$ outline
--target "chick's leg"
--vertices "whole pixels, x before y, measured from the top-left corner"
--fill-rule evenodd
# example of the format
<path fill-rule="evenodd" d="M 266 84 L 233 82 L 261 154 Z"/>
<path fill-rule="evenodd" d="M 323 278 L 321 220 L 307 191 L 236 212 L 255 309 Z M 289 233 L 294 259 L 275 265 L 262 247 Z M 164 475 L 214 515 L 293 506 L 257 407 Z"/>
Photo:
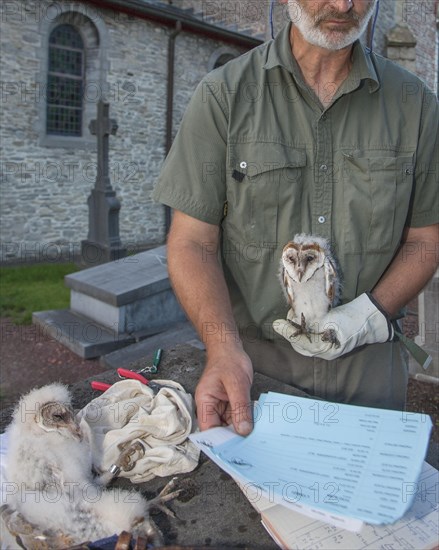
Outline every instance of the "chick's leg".
<path fill-rule="evenodd" d="M 287 319 L 293 327 L 297 329 L 295 333 L 291 335 L 293 338 L 302 334 L 305 335 L 311 342 L 310 332 L 307 326 L 305 317 L 303 313 L 301 315 L 301 320 L 300 324 L 293 320 L 292 317 L 292 310 L 290 309 L 287 315 Z"/>

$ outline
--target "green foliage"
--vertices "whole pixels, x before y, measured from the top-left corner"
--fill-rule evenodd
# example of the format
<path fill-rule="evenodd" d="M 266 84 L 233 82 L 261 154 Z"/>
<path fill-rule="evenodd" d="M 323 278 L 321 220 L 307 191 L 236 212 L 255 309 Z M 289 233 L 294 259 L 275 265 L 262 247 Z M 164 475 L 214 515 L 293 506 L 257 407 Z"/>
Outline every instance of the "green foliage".
<path fill-rule="evenodd" d="M 69 264 L 42 264 L 19 267 L 6 267 L 0 268 L 0 317 L 11 317 L 18 324 L 30 324 L 32 319 L 32 313 L 37 311 L 68 308 L 69 302 L 69 289 L 64 286 L 64 276 L 79 269 L 72 263 Z"/>

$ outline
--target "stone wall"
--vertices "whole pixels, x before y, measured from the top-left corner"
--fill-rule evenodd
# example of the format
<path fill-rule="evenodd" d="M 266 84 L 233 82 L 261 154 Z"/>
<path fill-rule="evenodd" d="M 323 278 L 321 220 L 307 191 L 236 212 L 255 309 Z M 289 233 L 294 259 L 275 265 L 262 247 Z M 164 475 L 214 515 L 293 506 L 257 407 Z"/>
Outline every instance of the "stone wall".
<path fill-rule="evenodd" d="M 134 16 L 97 8 L 80 1 L 56 1 L 7 0 L 1 4 L 1 32 L 2 70 L 1 77 L 2 137 L 2 158 L 0 169 L 1 260 L 41 260 L 60 259 L 61 250 L 65 251 L 63 258 L 69 259 L 80 251 L 80 240 L 87 238 L 88 222 L 87 198 L 94 184 L 96 169 L 95 139 L 88 132 L 88 121 L 95 116 L 96 100 L 105 95 L 110 101 L 110 115 L 118 121 L 119 128 L 116 136 L 110 138 L 110 163 L 112 184 L 121 200 L 120 221 L 121 240 L 127 248 L 150 246 L 164 241 L 164 208 L 153 203 L 150 195 L 165 155 L 167 58 L 168 39 L 171 29 Z M 73 10 L 88 21 L 86 34 L 91 35 L 88 56 L 88 77 L 84 97 L 85 112 L 84 137 L 76 144 L 67 139 L 44 140 L 45 87 L 48 32 L 56 18 Z M 382 0 L 375 36 L 375 51 L 386 55 L 388 33 L 398 23 L 407 25 L 416 40 L 415 70 L 435 90 L 437 79 L 437 54 L 434 0 L 418 1 Z M 176 51 L 173 132 L 174 136 L 188 101 L 197 83 L 213 66 L 216 57 L 221 51 L 238 55 L 243 49 L 182 31 L 176 38 Z M 155 4 L 182 8 L 201 20 L 264 38 L 269 36 L 268 0 L 155 0 Z M 275 31 L 279 30 L 289 17 L 285 5 L 277 5 L 274 12 Z M 93 32 L 99 39 L 98 47 L 93 46 Z"/>
<path fill-rule="evenodd" d="M 261 37 L 263 39 L 268 38 L 267 32 L 268 26 L 268 17 L 270 0 L 182 0 L 173 2 L 174 5 L 193 10 L 194 15 L 200 18 L 204 21 L 209 22 L 237 30 L 243 33 Z"/>
<path fill-rule="evenodd" d="M 425 0 L 421 1 L 405 0 L 390 2 L 381 0 L 380 14 L 378 19 L 374 42 L 376 51 L 416 73 L 433 91 L 437 92 L 438 78 L 438 33 L 436 21 L 438 5 L 436 0 Z"/>
<path fill-rule="evenodd" d="M 110 116 L 118 121 L 117 135 L 110 137 L 110 171 L 112 184 L 122 204 L 119 221 L 122 243 L 129 248 L 151 246 L 164 240 L 163 207 L 152 202 L 150 195 L 165 155 L 165 141 L 168 39 L 171 29 L 146 20 L 120 13 L 93 8 L 80 2 L 59 1 L 51 12 L 50 3 L 19 0 L 2 4 L 2 78 L 1 91 L 2 111 L 2 161 L 0 167 L 1 260 L 9 261 L 40 261 L 58 259 L 71 259 L 79 253 L 81 240 L 87 238 L 88 224 L 87 198 L 94 184 L 96 172 L 96 152 L 95 139 L 88 131 L 88 121 L 96 115 L 96 100 L 106 96 L 110 102 Z M 100 33 L 105 48 L 97 56 L 99 67 L 86 83 L 84 101 L 88 119 L 84 127 L 84 138 L 77 143 L 63 137 L 48 146 L 41 145 L 42 118 L 44 114 L 46 91 L 41 59 L 47 50 L 47 28 L 62 13 L 71 12 L 72 8 L 87 17 Z M 209 69 L 210 61 L 216 50 L 229 48 L 227 44 L 182 32 L 176 40 L 174 136 L 188 101 L 196 85 Z M 237 55 L 244 50 L 234 49 Z"/>
<path fill-rule="evenodd" d="M 416 44 L 415 48 L 416 56 L 415 71 L 418 76 L 423 79 L 432 90 L 437 92 L 438 78 L 438 27 L 436 22 L 437 12 L 439 6 L 436 0 L 406 0 L 402 2 L 396 2 L 400 11 L 398 15 L 403 23 L 407 25 L 416 40 Z"/>

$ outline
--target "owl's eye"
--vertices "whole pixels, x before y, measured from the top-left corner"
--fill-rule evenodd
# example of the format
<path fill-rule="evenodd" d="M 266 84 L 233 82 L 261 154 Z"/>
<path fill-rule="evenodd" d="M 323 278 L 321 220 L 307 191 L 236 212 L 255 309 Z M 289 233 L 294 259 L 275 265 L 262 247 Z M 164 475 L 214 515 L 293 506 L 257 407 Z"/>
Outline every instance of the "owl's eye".
<path fill-rule="evenodd" d="M 294 266 L 296 262 L 296 261 L 293 257 L 289 257 L 288 259 Z"/>
<path fill-rule="evenodd" d="M 306 255 L 306 260 L 307 262 L 311 262 L 316 258 L 312 255 L 309 255 L 307 257 Z"/>
<path fill-rule="evenodd" d="M 63 415 L 59 414 L 54 414 L 53 417 L 54 420 L 59 421 L 63 421 L 64 419 Z"/>

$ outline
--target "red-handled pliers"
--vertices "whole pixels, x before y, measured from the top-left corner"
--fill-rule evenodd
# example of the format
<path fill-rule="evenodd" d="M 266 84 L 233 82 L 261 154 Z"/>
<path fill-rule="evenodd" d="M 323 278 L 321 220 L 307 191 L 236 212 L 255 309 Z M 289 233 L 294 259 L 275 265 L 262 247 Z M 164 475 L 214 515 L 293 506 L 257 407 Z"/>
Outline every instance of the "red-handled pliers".
<path fill-rule="evenodd" d="M 150 385 L 150 381 L 144 377 L 142 375 L 127 369 L 119 368 L 117 371 L 119 378 L 124 379 L 129 378 L 127 379 L 132 379 L 137 380 L 143 384 Z M 112 384 L 96 381 L 92 381 L 91 384 L 92 389 L 99 391 L 105 391 L 110 388 Z"/>
<path fill-rule="evenodd" d="M 153 362 L 153 366 L 148 366 L 144 368 L 137 372 L 126 369 L 121 368 L 117 369 L 117 371 L 119 378 L 123 379 L 127 378 L 137 380 L 146 385 L 149 385 L 156 393 L 161 386 L 153 382 L 152 383 L 139 373 L 146 372 L 156 373 L 161 359 L 162 353 L 162 349 L 157 349 L 154 354 Z M 92 389 L 99 391 L 105 391 L 112 385 L 107 383 L 96 381 L 92 381 L 91 384 Z"/>
<path fill-rule="evenodd" d="M 117 371 L 119 378 L 124 379 L 126 378 L 131 379 L 137 380 L 142 383 L 146 385 L 149 385 L 150 381 L 142 375 L 137 372 L 122 368 L 118 368 Z"/>
<path fill-rule="evenodd" d="M 159 384 L 153 381 L 148 380 L 140 374 L 136 372 L 126 369 L 120 368 L 116 370 L 118 374 L 121 379 L 133 379 L 138 381 L 148 386 L 152 389 L 156 395 L 161 388 L 168 388 L 175 389 L 175 386 Z M 100 391 L 105 391 L 109 389 L 112 384 L 96 381 L 92 381 L 91 384 L 92 389 Z"/>
<path fill-rule="evenodd" d="M 103 391 L 103 392 L 110 388 L 112 384 L 96 381 L 92 381 L 91 384 L 92 389 L 98 391 Z"/>
<path fill-rule="evenodd" d="M 146 385 L 152 389 L 155 395 L 162 388 L 168 388 L 175 389 L 175 387 L 170 385 L 162 384 L 158 384 L 157 382 L 149 380 L 142 375 L 138 372 L 132 371 L 127 369 L 119 368 L 118 367 L 117 371 L 119 378 L 124 379 L 131 379 L 136 380 Z"/>

